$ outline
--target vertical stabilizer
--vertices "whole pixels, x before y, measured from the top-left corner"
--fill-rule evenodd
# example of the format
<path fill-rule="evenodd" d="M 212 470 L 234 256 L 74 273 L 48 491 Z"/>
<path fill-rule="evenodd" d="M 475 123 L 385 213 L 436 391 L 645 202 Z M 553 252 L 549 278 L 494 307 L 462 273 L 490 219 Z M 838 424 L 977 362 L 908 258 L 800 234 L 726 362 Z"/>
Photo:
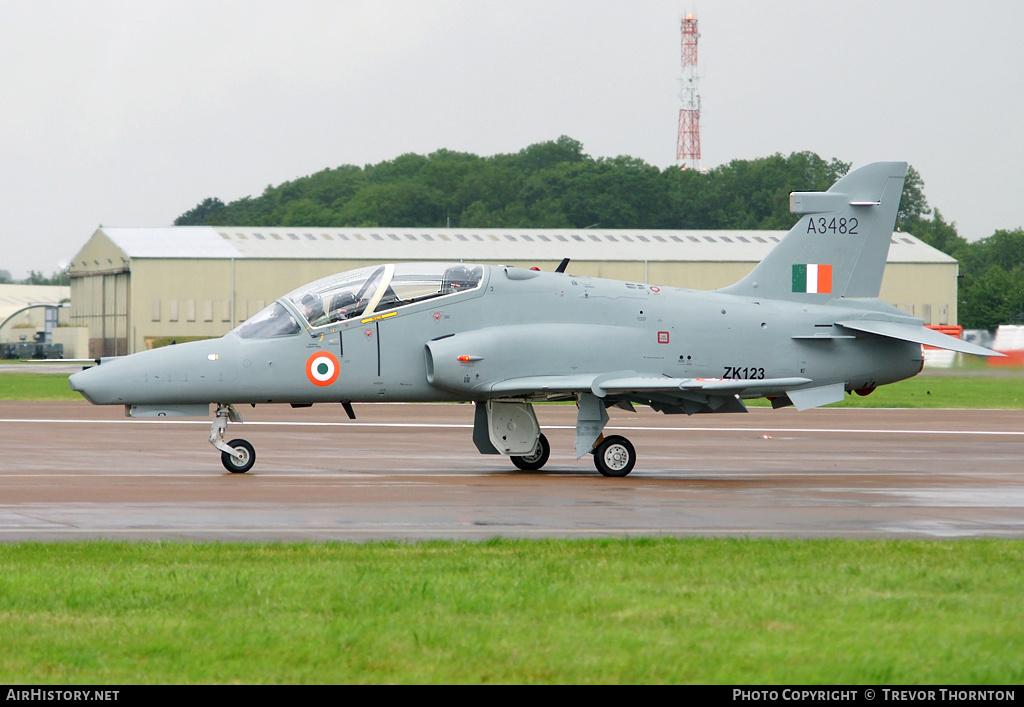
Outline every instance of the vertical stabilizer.
<path fill-rule="evenodd" d="M 793 192 L 790 196 L 790 210 L 802 217 L 778 245 L 742 280 L 719 291 L 724 293 L 800 301 L 824 301 L 839 297 L 878 297 L 907 168 L 906 162 L 881 162 L 870 164 L 855 170 L 840 179 L 827 192 Z"/>

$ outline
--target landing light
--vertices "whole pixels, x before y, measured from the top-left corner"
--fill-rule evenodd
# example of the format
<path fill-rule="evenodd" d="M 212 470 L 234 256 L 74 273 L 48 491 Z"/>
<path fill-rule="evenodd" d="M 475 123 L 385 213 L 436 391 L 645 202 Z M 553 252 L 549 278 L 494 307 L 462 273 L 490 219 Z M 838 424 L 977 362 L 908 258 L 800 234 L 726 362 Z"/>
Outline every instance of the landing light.
<path fill-rule="evenodd" d="M 214 353 L 212 353 L 208 355 L 208 360 L 213 361 L 215 361 L 219 359 L 219 355 Z"/>

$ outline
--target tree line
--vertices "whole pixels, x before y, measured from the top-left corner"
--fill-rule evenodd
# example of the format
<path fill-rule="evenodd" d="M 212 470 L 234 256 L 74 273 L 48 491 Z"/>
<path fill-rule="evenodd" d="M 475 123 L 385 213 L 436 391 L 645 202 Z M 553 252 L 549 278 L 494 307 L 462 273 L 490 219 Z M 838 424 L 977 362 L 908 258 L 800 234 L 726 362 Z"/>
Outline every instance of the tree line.
<path fill-rule="evenodd" d="M 53 272 L 50 276 L 45 276 L 41 271 L 30 270 L 28 277 L 20 280 L 13 279 L 10 271 L 6 270 L 0 269 L 0 284 L 14 284 L 37 285 L 62 286 L 69 286 L 70 282 L 70 278 L 67 270 L 58 270 Z"/>
<path fill-rule="evenodd" d="M 582 143 L 566 136 L 531 145 L 515 153 L 485 157 L 442 149 L 428 155 L 409 154 L 363 167 L 344 165 L 267 188 L 259 197 L 246 197 L 227 204 L 212 196 L 177 218 L 175 225 L 208 225 L 330 227 L 579 228 L 788 230 L 797 220 L 788 210 L 790 191 L 825 190 L 850 170 L 850 163 L 805 152 L 734 161 L 703 172 L 656 167 L 634 157 L 594 158 L 584 152 Z M 967 328 L 994 329 L 998 324 L 1024 321 L 1024 230 L 1001 230 L 986 238 L 969 244 L 926 200 L 922 177 L 910 166 L 895 225 L 960 261 L 959 320 Z"/>

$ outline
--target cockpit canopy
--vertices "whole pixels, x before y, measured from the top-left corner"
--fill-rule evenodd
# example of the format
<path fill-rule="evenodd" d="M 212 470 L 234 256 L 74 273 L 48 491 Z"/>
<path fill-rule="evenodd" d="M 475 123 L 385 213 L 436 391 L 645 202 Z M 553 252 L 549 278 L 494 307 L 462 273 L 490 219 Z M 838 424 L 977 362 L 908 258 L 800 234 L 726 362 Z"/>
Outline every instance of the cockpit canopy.
<path fill-rule="evenodd" d="M 319 280 L 297 289 L 263 310 L 235 329 L 235 333 L 242 338 L 266 338 L 292 335 L 306 328 L 318 328 L 359 317 L 365 318 L 390 310 L 431 299 L 476 290 L 482 285 L 483 266 L 467 264 L 433 263 L 401 263 L 374 266 L 348 271 Z M 291 308 L 301 316 L 296 317 Z"/>

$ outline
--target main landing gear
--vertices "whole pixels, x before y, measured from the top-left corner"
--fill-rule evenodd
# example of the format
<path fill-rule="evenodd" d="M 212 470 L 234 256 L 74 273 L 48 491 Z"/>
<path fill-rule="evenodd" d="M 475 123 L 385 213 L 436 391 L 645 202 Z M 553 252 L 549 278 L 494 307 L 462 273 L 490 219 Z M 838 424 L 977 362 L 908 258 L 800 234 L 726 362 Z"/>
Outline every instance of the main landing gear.
<path fill-rule="evenodd" d="M 522 456 L 510 455 L 510 459 L 517 468 L 526 471 L 533 471 L 540 470 L 546 463 L 550 455 L 550 445 L 546 437 L 543 433 L 539 433 L 534 451 L 528 454 Z"/>
<path fill-rule="evenodd" d="M 595 466 L 602 475 L 608 477 L 626 477 L 632 470 L 637 462 L 635 449 L 629 440 L 622 436 L 614 435 L 603 439 L 592 451 Z M 533 453 L 521 456 L 510 455 L 510 459 L 517 468 L 526 471 L 538 471 L 547 463 L 550 453 L 550 445 L 545 435 L 540 433 Z"/>
<path fill-rule="evenodd" d="M 244 473 L 250 470 L 255 462 L 256 455 L 253 445 L 244 439 L 234 439 L 225 443 L 223 439 L 226 431 L 228 421 L 242 422 L 241 416 L 231 404 L 218 404 L 216 413 L 212 423 L 209 440 L 211 444 L 221 451 L 221 462 L 230 473 Z"/>
<path fill-rule="evenodd" d="M 595 466 L 602 475 L 608 477 L 625 477 L 632 471 L 636 462 L 636 453 L 634 447 L 625 437 L 614 435 L 603 439 L 593 451 Z"/>
<path fill-rule="evenodd" d="M 506 454 L 517 468 L 528 471 L 539 471 L 550 457 L 550 443 L 540 430 L 531 402 L 518 400 L 488 400 L 477 402 L 474 430 L 474 443 L 482 454 Z M 595 466 L 602 475 L 608 477 L 626 477 L 636 465 L 636 452 L 629 440 L 619 435 L 603 437 L 603 430 L 608 420 L 605 401 L 592 394 L 583 393 L 578 396 L 578 412 L 575 446 L 578 459 L 589 453 L 593 455 Z"/>

